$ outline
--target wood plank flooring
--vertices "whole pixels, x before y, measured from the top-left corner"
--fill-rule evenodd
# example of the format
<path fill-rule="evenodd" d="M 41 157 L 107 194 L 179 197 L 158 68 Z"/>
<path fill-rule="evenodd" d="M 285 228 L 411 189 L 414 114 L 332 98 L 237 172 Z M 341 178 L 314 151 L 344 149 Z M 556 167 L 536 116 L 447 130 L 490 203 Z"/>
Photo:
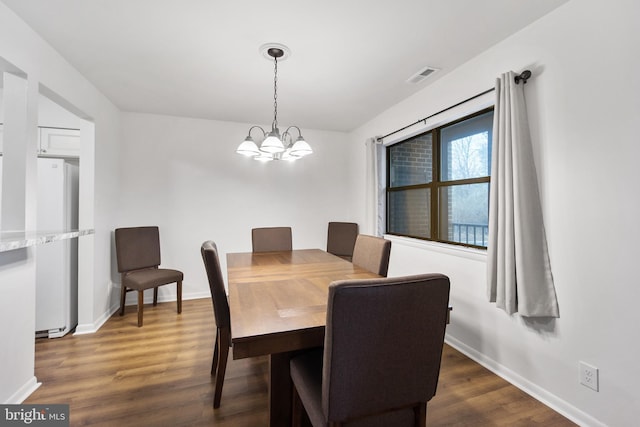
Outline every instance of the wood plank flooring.
<path fill-rule="evenodd" d="M 174 303 L 162 303 L 155 307 L 145 306 L 143 327 L 137 329 L 135 307 L 128 307 L 124 317 L 115 315 L 95 334 L 36 340 L 36 377 L 44 384 L 24 402 L 45 404 L 66 403 L 70 405 L 71 426 L 187 426 L 254 427 L 267 426 L 267 358 L 229 360 L 220 409 L 212 409 L 214 381 L 210 374 L 214 335 L 212 303 L 209 299 L 183 301 L 183 314 L 177 315 Z M 437 394 L 428 405 L 428 426 L 573 426 L 573 423 L 450 347 L 445 345 Z"/>

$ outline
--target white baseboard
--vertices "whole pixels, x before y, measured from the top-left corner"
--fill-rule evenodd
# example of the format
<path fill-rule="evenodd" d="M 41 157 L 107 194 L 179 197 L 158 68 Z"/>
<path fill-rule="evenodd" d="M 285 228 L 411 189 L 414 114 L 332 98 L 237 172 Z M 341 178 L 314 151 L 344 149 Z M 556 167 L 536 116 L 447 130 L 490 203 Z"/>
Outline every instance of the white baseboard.
<path fill-rule="evenodd" d="M 89 334 L 97 332 L 100 328 L 112 315 L 118 311 L 120 305 L 115 305 L 111 307 L 94 322 L 89 324 L 79 324 L 76 328 L 74 335 L 78 335 Z M 195 299 L 210 298 L 210 292 L 199 292 L 197 293 L 191 293 L 183 296 L 183 301 Z M 176 302 L 176 295 L 159 295 L 158 302 L 162 303 L 169 302 Z M 125 305 L 128 306 L 137 305 L 137 296 L 133 295 L 125 300 Z M 150 295 L 145 296 L 144 303 L 149 304 L 153 302 L 153 296 L 150 292 Z"/>
<path fill-rule="evenodd" d="M 207 298 L 212 297 L 209 291 L 205 292 L 200 292 L 185 294 L 183 294 L 182 299 L 183 301 L 188 300 Z M 162 295 L 161 293 L 158 297 L 158 302 L 162 303 L 169 302 L 176 302 L 176 294 Z M 134 296 L 135 292 L 129 292 L 125 301 L 125 306 L 137 305 L 137 295 Z M 145 292 L 144 304 L 151 304 L 153 301 L 153 294 L 150 292 Z"/>
<path fill-rule="evenodd" d="M 453 337 L 446 335 L 445 342 L 449 345 L 510 383 L 580 426 L 606 427 L 606 425 L 562 399 L 524 378 L 515 372 L 509 369 Z"/>
<path fill-rule="evenodd" d="M 75 331 L 73 335 L 77 335 L 90 334 L 97 332 L 104 323 L 118 310 L 119 306 L 116 305 L 111 307 L 96 320 L 95 322 L 87 324 L 78 324 Z"/>
<path fill-rule="evenodd" d="M 23 403 L 25 399 L 31 395 L 42 383 L 37 382 L 36 376 L 33 376 L 8 399 L 4 404 L 19 404 Z"/>
<path fill-rule="evenodd" d="M 183 296 L 183 300 L 205 299 L 210 299 L 211 295 L 210 291 L 208 291 L 204 292 L 192 293 L 186 296 Z"/>

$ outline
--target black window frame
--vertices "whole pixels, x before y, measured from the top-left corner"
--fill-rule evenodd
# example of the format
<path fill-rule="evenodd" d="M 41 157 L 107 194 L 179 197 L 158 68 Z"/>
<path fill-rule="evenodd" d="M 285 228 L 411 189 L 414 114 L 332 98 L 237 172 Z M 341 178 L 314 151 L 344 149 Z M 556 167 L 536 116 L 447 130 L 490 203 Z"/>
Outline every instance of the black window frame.
<path fill-rule="evenodd" d="M 441 237 L 440 204 L 440 192 L 442 188 L 473 184 L 480 184 L 485 183 L 490 187 L 490 182 L 492 139 L 492 129 L 489 136 L 488 147 L 488 176 L 451 180 L 441 180 L 442 163 L 441 152 L 441 131 L 445 128 L 494 111 L 495 107 L 491 106 L 460 118 L 440 125 L 436 127 L 397 142 L 386 147 L 386 197 L 385 201 L 386 221 L 385 228 L 386 234 L 442 243 L 486 250 L 486 246 L 448 240 L 447 236 Z M 431 181 L 425 183 L 391 187 L 391 159 L 390 150 L 394 147 L 404 143 L 412 141 L 431 133 L 431 166 L 432 172 Z M 418 189 L 429 189 L 429 199 L 430 207 L 429 211 L 430 219 L 429 227 L 430 237 L 411 235 L 390 231 L 390 199 L 393 192 Z M 486 241 L 483 236 L 483 244 Z"/>

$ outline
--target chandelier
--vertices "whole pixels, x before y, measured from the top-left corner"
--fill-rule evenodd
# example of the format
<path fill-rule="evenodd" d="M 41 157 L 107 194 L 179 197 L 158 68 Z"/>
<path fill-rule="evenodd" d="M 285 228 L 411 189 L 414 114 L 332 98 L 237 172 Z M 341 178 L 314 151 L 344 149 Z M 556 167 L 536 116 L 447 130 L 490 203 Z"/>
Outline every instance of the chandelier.
<path fill-rule="evenodd" d="M 299 127 L 295 126 L 289 126 L 281 135 L 278 127 L 277 116 L 277 81 L 278 59 L 284 57 L 285 53 L 289 54 L 289 50 L 285 45 L 269 43 L 271 44 L 262 45 L 260 49 L 268 59 L 273 57 L 274 65 L 274 116 L 271 131 L 267 132 L 261 127 L 256 125 L 251 127 L 246 138 L 237 148 L 236 153 L 251 157 L 259 161 L 286 160 L 292 161 L 303 157 L 314 152 L 309 144 L 304 140 Z M 253 129 L 259 129 L 262 133 L 260 146 L 258 146 L 251 135 Z M 295 129 L 298 135 L 294 141 L 291 131 Z"/>

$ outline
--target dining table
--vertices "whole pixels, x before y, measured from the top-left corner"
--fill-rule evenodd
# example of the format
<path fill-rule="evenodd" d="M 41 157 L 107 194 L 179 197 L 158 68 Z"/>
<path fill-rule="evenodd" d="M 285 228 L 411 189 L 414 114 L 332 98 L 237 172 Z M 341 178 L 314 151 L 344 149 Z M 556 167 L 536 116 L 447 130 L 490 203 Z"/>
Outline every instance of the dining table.
<path fill-rule="evenodd" d="M 333 281 L 348 279 L 365 279 L 382 277 L 350 262 L 320 249 L 304 249 L 291 251 L 232 253 L 227 253 L 227 267 L 233 360 L 259 356 L 269 356 L 269 426 L 281 426 L 290 425 L 293 387 L 289 372 L 290 358 L 307 349 L 323 346 L 324 341 L 328 288 Z"/>

